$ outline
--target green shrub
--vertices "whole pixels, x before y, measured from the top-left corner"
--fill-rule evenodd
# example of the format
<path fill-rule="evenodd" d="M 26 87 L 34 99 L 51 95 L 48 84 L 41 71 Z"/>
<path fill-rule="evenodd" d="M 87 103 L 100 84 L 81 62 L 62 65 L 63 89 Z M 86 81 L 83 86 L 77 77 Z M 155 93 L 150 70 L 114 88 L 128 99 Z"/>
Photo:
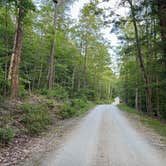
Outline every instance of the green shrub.
<path fill-rule="evenodd" d="M 61 117 L 60 118 L 64 119 L 72 117 L 76 114 L 76 112 L 75 108 L 71 107 L 71 104 L 69 103 L 64 103 L 59 111 L 57 111 L 57 115 Z"/>
<path fill-rule="evenodd" d="M 89 108 L 92 104 L 80 98 L 76 98 L 74 99 L 73 99 L 69 102 L 65 102 L 67 103 L 63 104 L 61 108 L 57 113 L 62 119 L 69 118 L 75 116 L 77 116 L 81 114 L 86 111 L 88 111 Z"/>
<path fill-rule="evenodd" d="M 10 128 L 0 128 L 0 143 L 2 144 L 6 144 L 12 140 L 14 136 L 14 133 L 12 129 Z"/>
<path fill-rule="evenodd" d="M 110 104 L 114 101 L 112 99 L 106 100 L 107 99 L 103 100 L 102 99 L 98 100 L 94 103 L 99 104 Z"/>
<path fill-rule="evenodd" d="M 65 88 L 59 85 L 57 85 L 57 86 L 52 89 L 53 90 L 48 90 L 47 93 L 47 97 L 50 98 L 55 98 L 63 100 L 68 98 L 68 93 L 65 89 Z"/>
<path fill-rule="evenodd" d="M 76 99 L 72 99 L 71 102 L 71 106 L 75 108 L 76 109 L 81 109 L 87 106 L 87 102 L 80 98 Z"/>
<path fill-rule="evenodd" d="M 42 95 L 47 95 L 48 89 L 44 88 L 43 89 L 37 90 L 35 91 L 38 93 Z"/>
<path fill-rule="evenodd" d="M 51 116 L 49 114 L 48 109 L 45 105 L 41 104 L 40 105 L 34 104 L 24 104 L 21 106 L 21 110 L 22 109 L 24 113 L 23 118 L 23 122 L 28 131 L 28 133 L 33 134 L 38 134 L 45 129 L 46 129 L 47 125 L 49 125 L 51 122 Z"/>
<path fill-rule="evenodd" d="M 28 92 L 29 91 L 25 90 L 24 85 L 20 85 L 19 88 L 19 97 L 22 99 L 26 98 L 28 96 Z"/>
<path fill-rule="evenodd" d="M 49 100 L 49 102 L 48 100 L 46 104 L 49 109 L 51 109 L 55 107 L 56 105 L 57 104 L 53 101 Z"/>

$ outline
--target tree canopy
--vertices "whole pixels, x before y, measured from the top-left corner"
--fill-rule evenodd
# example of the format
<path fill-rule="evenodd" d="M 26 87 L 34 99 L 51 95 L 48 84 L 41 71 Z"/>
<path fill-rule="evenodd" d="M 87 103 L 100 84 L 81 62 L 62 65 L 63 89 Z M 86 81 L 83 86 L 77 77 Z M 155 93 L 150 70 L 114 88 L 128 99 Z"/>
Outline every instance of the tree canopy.
<path fill-rule="evenodd" d="M 138 110 L 146 112 L 161 117 L 166 117 L 166 106 L 165 102 L 166 96 L 165 92 L 166 84 L 166 14 L 166 2 L 163 0 L 156 0 L 150 1 L 142 0 L 138 1 L 132 0 L 124 0 L 118 1 L 117 6 L 126 8 L 129 12 L 125 17 L 115 12 L 116 10 L 109 7 L 101 7 L 100 3 L 108 3 L 110 1 L 104 1 L 92 0 L 85 4 L 81 10 L 77 21 L 72 19 L 68 14 L 69 8 L 74 1 L 65 1 L 45 0 L 40 3 L 30 0 L 2 0 L 0 3 L 0 92 L 1 98 L 6 98 L 19 99 L 24 94 L 38 93 L 42 94 L 48 91 L 52 91 L 58 87 L 65 89 L 71 98 L 76 97 L 83 97 L 89 100 L 96 101 L 109 101 L 118 94 L 124 102 Z M 116 54 L 120 59 L 119 70 L 119 74 L 115 74 L 111 68 L 113 59 L 110 54 L 111 45 L 103 35 L 103 29 L 107 26 L 111 25 L 110 32 L 116 34 L 120 42 L 116 50 Z"/>

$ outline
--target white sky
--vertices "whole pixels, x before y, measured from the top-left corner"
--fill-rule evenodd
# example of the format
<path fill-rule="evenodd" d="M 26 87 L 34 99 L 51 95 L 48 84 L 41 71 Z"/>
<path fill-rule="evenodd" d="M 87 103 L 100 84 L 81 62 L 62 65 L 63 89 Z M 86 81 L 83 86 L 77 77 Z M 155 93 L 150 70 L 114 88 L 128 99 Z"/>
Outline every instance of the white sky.
<path fill-rule="evenodd" d="M 113 11 L 121 16 L 126 16 L 128 12 L 128 9 L 123 7 L 118 7 L 119 1 L 121 0 L 109 0 L 109 2 L 106 2 L 100 3 L 99 7 L 109 7 L 113 9 Z M 72 18 L 78 20 L 80 12 L 80 11 L 86 3 L 90 2 L 90 0 L 76 0 L 73 4 L 70 9 L 70 11 L 69 16 L 70 14 Z M 114 47 L 118 46 L 119 45 L 118 40 L 116 34 L 112 33 L 110 33 L 111 29 L 111 27 L 109 27 L 102 30 L 103 33 L 103 37 L 107 40 L 111 42 L 111 46 Z M 109 52 L 112 58 L 113 65 L 112 66 L 113 71 L 117 73 L 118 71 L 118 57 L 112 49 L 110 49 Z"/>
<path fill-rule="evenodd" d="M 112 8 L 116 13 L 122 16 L 125 16 L 128 11 L 126 8 L 122 7 L 118 8 L 118 4 L 120 0 L 111 0 L 108 2 L 104 2 L 99 5 L 99 7 L 108 7 L 108 6 Z M 70 14 L 72 18 L 78 20 L 80 12 L 80 11 L 86 3 L 90 2 L 90 0 L 76 0 L 72 6 L 71 7 Z M 111 28 L 107 28 L 105 29 L 104 30 L 104 37 L 109 40 L 111 41 L 112 46 L 117 46 L 118 44 L 118 40 L 115 34 L 110 34 L 110 32 Z"/>

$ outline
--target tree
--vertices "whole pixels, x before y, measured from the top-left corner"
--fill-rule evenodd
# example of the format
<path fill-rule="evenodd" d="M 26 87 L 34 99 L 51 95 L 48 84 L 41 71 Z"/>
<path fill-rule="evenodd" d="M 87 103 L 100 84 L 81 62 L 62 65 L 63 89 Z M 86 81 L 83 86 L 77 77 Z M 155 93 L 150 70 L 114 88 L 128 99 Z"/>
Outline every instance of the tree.
<path fill-rule="evenodd" d="M 159 19 L 160 23 L 160 28 L 162 41 L 163 55 L 163 61 L 165 65 L 166 68 L 166 1 L 164 0 L 157 0 L 158 12 Z"/>
<path fill-rule="evenodd" d="M 19 71 L 20 57 L 22 45 L 23 31 L 23 22 L 26 15 L 29 9 L 30 9 L 34 8 L 33 4 L 30 0 L 26 1 L 18 0 L 19 1 L 14 1 L 15 3 L 15 5 L 18 10 L 17 20 L 16 27 L 15 39 L 14 40 L 13 53 L 11 57 L 11 59 L 9 71 L 9 75 L 8 77 L 11 81 L 11 93 L 10 95 L 11 99 L 16 99 L 18 97 L 19 91 Z"/>
<path fill-rule="evenodd" d="M 53 35 L 52 33 L 53 37 L 53 38 L 51 42 L 51 45 L 50 58 L 49 70 L 48 77 L 48 85 L 49 89 L 52 89 L 54 80 L 54 61 L 55 45 L 55 34 L 57 23 L 57 5 L 58 1 L 57 0 L 53 0 L 54 6 L 54 22 Z"/>
<path fill-rule="evenodd" d="M 135 10 L 133 5 L 132 0 L 127 0 L 130 5 L 132 18 L 133 23 L 134 27 L 135 35 L 136 44 L 138 53 L 138 57 L 140 65 L 142 72 L 143 78 L 145 82 L 146 86 L 146 90 L 147 102 L 147 112 L 151 113 L 152 111 L 151 93 L 150 85 L 148 76 L 146 71 L 145 68 L 142 55 L 140 43 L 139 40 L 138 31 L 135 15 L 135 11 L 133 10 Z"/>
<path fill-rule="evenodd" d="M 153 0 L 149 2 L 144 0 L 139 2 L 133 1 L 127 1 L 126 7 L 130 7 L 130 13 L 125 17 L 121 17 L 117 18 L 116 26 L 113 26 L 118 29 L 118 33 L 119 39 L 122 43 L 119 53 L 121 56 L 121 62 L 120 85 L 121 93 L 120 95 L 125 102 L 129 105 L 133 107 L 135 106 L 137 109 L 145 112 L 148 109 L 146 109 L 148 101 L 147 100 L 147 86 L 150 90 L 152 112 L 151 113 L 156 116 L 165 117 L 166 114 L 164 110 L 165 108 L 164 100 L 166 96 L 164 95 L 163 90 L 165 90 L 165 74 L 164 55 L 162 50 L 161 52 L 161 45 L 163 45 L 163 40 L 161 40 L 161 30 L 160 21 L 155 9 L 157 7 Z M 148 86 L 143 76 L 141 77 L 140 73 L 144 73 L 141 67 L 137 68 L 137 61 L 140 65 L 140 62 L 139 53 L 141 54 L 144 68 L 147 76 Z M 131 8 L 131 4 L 133 8 L 133 14 Z"/>

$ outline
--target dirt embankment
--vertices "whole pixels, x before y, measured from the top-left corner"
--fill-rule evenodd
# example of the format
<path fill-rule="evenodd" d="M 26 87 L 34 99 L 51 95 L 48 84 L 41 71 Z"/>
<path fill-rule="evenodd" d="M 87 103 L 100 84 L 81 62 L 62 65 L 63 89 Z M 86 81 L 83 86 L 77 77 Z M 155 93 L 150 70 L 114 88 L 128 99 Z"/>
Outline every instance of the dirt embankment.
<path fill-rule="evenodd" d="M 28 133 L 26 128 L 23 122 L 22 122 L 24 117 L 23 112 L 20 107 L 21 105 L 25 103 L 34 104 L 47 103 L 48 101 L 47 99 L 40 97 L 35 96 L 31 96 L 24 101 L 5 101 L 1 103 L 0 104 L 0 128 L 2 128 L 6 129 L 11 128 L 14 135 L 14 138 L 8 143 L 0 143 L 0 165 L 3 166 L 10 166 L 18 165 L 18 163 L 26 158 L 33 150 L 38 149 L 38 148 L 42 143 L 44 139 L 43 135 L 44 133 L 40 136 L 33 136 Z M 56 125 L 60 121 L 56 116 L 56 109 L 58 108 L 58 104 L 53 107 L 48 109 L 52 110 L 50 111 L 52 119 L 52 124 L 53 126 L 51 127 L 47 126 L 48 129 L 49 127 L 49 131 L 50 131 L 52 127 Z M 11 133 L 6 132 L 3 137 L 5 140 L 5 134 L 9 134 L 7 136 Z M 1 133 L 2 135 L 2 130 Z"/>

